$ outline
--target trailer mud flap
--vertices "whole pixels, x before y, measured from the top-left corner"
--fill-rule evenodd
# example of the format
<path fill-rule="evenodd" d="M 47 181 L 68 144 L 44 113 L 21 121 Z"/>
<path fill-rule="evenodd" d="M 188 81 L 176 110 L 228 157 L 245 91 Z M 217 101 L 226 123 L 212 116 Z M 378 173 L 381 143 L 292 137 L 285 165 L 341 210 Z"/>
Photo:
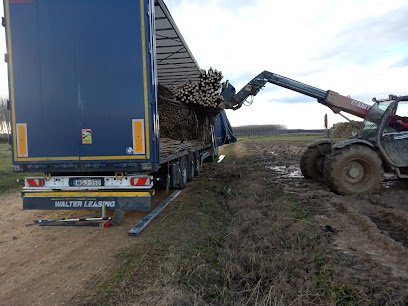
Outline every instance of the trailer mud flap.
<path fill-rule="evenodd" d="M 106 191 L 103 192 L 99 191 L 94 192 L 88 191 L 84 192 L 79 191 L 71 192 L 56 191 L 48 192 L 22 192 L 23 202 L 23 209 L 28 210 L 32 209 L 39 210 L 68 210 L 72 209 L 99 210 L 105 204 L 107 209 L 112 210 L 120 209 L 127 210 L 136 210 L 149 211 L 151 204 L 151 196 L 154 195 L 154 190 L 149 190 L 147 191 L 116 191 L 112 192 Z"/>

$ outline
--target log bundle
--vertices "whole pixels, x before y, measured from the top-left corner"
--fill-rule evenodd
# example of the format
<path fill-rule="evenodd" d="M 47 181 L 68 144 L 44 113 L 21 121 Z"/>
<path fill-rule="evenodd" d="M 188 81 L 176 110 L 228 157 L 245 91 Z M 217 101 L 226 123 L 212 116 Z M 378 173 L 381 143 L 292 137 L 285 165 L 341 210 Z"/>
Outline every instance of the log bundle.
<path fill-rule="evenodd" d="M 202 70 L 197 83 L 193 82 L 190 79 L 183 84 L 175 88 L 173 91 L 175 99 L 184 103 L 212 109 L 220 108 L 223 101 L 223 97 L 220 94 L 221 83 L 220 82 L 223 76 L 221 71 L 213 70 L 211 67 L 208 71 Z"/>
<path fill-rule="evenodd" d="M 160 139 L 160 145 L 161 155 L 169 154 L 210 143 L 212 138 L 212 133 L 211 128 L 213 125 L 215 120 L 215 116 L 214 112 L 208 112 L 203 109 L 196 109 L 182 103 L 173 102 L 174 98 L 173 92 L 159 84 L 158 92 L 158 96 Z"/>
<path fill-rule="evenodd" d="M 161 155 L 173 154 L 184 150 L 189 150 L 203 145 L 201 141 L 196 140 L 184 141 L 161 137 L 160 140 L 160 151 Z"/>
<path fill-rule="evenodd" d="M 213 70 L 211 67 L 208 71 L 202 70 L 198 82 L 187 81 L 183 84 L 173 89 L 172 91 L 160 85 L 158 89 L 160 138 L 160 144 L 161 154 L 164 155 L 181 151 L 208 144 L 212 142 L 212 128 L 214 124 L 216 115 L 222 107 L 223 103 L 223 98 L 220 94 L 221 84 L 220 82 L 223 77 L 221 71 Z"/>

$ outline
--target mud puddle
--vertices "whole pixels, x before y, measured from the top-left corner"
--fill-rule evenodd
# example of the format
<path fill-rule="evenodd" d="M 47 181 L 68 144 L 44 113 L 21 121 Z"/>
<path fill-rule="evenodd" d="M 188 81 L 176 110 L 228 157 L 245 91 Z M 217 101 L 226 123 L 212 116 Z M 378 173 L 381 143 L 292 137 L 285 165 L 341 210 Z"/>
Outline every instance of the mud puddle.
<path fill-rule="evenodd" d="M 291 166 L 267 166 L 266 168 L 272 171 L 280 176 L 280 177 L 285 178 L 289 178 L 298 179 L 302 178 L 303 180 L 303 176 L 299 168 L 293 165 L 289 165 Z"/>
<path fill-rule="evenodd" d="M 358 277 L 376 284 L 381 288 L 387 288 L 392 284 L 396 299 L 402 301 L 408 301 L 408 180 L 399 180 L 392 174 L 385 174 L 381 188 L 371 195 L 357 196 L 339 196 L 330 191 L 324 183 L 303 179 L 299 167 L 300 157 L 306 147 L 306 142 L 298 141 L 270 141 L 256 143 L 251 150 L 261 155 L 264 166 L 269 170 L 270 176 L 267 181 L 273 182 L 285 191 L 299 197 L 305 207 L 322 229 L 328 225 L 336 229 L 336 233 L 330 233 L 332 241 L 332 247 L 341 252 L 349 259 L 350 263 L 348 267 L 343 267 L 350 277 Z"/>

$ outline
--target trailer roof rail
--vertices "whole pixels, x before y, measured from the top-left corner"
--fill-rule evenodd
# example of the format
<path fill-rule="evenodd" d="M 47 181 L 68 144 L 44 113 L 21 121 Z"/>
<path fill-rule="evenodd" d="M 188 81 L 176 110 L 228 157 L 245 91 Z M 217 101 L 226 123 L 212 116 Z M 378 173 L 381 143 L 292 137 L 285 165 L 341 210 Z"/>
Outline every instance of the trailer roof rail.
<path fill-rule="evenodd" d="M 171 88 L 184 82 L 190 79 L 198 79 L 200 72 L 200 68 L 192 53 L 180 32 L 175 22 L 163 0 L 155 0 L 155 32 L 156 32 L 157 64 L 158 82 L 165 87 Z"/>

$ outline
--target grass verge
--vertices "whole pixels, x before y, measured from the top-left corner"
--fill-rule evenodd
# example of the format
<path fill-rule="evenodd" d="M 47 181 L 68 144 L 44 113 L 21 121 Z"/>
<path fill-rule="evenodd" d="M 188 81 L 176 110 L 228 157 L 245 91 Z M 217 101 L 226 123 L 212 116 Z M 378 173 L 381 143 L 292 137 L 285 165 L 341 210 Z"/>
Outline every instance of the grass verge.
<path fill-rule="evenodd" d="M 19 179 L 25 178 L 23 173 L 15 173 L 11 171 L 12 162 L 11 153 L 11 145 L 4 143 L 0 143 L 0 194 L 9 191 L 16 190 L 22 187 L 23 183 L 16 182 Z"/>
<path fill-rule="evenodd" d="M 268 161 L 259 157 L 256 153 L 242 153 L 243 145 L 237 144 L 227 148 L 228 155 L 221 164 L 206 164 L 205 171 L 172 204 L 166 215 L 160 216 L 143 235 L 146 239 L 137 241 L 134 246 L 117 255 L 118 265 L 111 275 L 88 300 L 88 304 L 187 305 L 284 305 L 291 304 L 334 305 L 375 304 L 374 293 L 373 285 L 355 286 L 347 280 L 341 267 L 347 266 L 341 255 L 331 248 L 331 236 L 319 227 L 296 194 L 287 194 L 274 184 L 264 166 Z M 355 283 L 362 283 L 355 276 Z"/>
<path fill-rule="evenodd" d="M 91 305 L 110 304 L 125 304 L 136 300 L 138 305 L 157 305 L 203 303 L 210 303 L 214 300 L 220 301 L 227 301 L 230 297 L 227 287 L 227 280 L 221 264 L 225 262 L 223 259 L 226 255 L 222 248 L 229 222 L 229 208 L 222 203 L 226 192 L 226 185 L 222 182 L 201 175 L 195 186 L 187 188 L 181 202 L 180 195 L 171 205 L 171 210 L 165 210 L 143 235 L 145 239 L 140 239 L 135 246 L 124 250 L 116 256 L 118 264 L 114 271 L 107 280 L 100 284 L 95 293 L 87 298 L 87 304 Z"/>

